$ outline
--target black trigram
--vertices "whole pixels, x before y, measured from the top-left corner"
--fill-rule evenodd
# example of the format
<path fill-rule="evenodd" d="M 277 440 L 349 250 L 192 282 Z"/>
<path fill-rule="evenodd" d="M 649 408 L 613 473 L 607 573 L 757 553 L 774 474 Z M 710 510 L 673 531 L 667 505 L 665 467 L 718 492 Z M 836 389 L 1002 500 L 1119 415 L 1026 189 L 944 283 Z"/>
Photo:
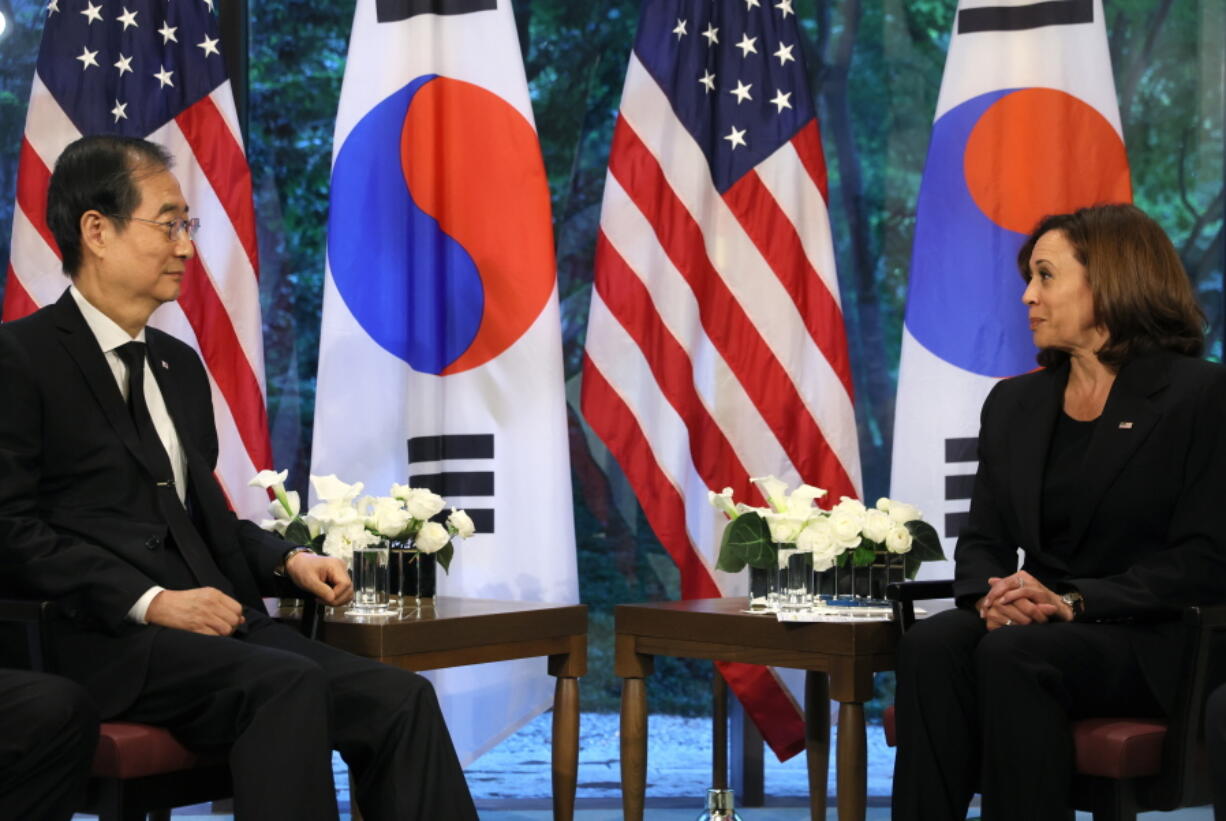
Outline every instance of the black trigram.
<path fill-rule="evenodd" d="M 376 5 L 377 19 L 379 23 L 401 21 L 421 14 L 455 15 L 495 9 L 498 0 L 377 0 Z"/>
<path fill-rule="evenodd" d="M 958 34 L 964 34 L 993 31 L 1017 31 L 1050 26 L 1093 23 L 1094 0 L 1048 0 L 1019 6 L 987 6 L 961 10 L 958 14 Z"/>
<path fill-rule="evenodd" d="M 977 447 L 978 441 L 976 437 L 952 438 L 945 440 L 945 462 L 947 466 L 967 463 L 977 461 Z M 946 474 L 945 479 L 945 502 L 967 500 L 971 498 L 974 481 L 974 474 Z M 950 538 L 957 537 L 968 519 L 969 514 L 965 512 L 945 513 L 944 536 Z"/>
<path fill-rule="evenodd" d="M 495 475 L 493 471 L 446 471 L 431 473 L 414 473 L 414 465 L 462 460 L 468 462 L 493 459 L 495 454 L 495 438 L 493 434 L 468 434 L 413 437 L 408 440 L 409 484 L 413 487 L 426 488 L 450 500 L 454 497 L 487 497 L 492 501 L 495 490 Z M 462 505 L 473 521 L 478 533 L 494 533 L 494 508 L 478 508 Z M 439 518 L 444 519 L 449 511 L 444 511 Z"/>

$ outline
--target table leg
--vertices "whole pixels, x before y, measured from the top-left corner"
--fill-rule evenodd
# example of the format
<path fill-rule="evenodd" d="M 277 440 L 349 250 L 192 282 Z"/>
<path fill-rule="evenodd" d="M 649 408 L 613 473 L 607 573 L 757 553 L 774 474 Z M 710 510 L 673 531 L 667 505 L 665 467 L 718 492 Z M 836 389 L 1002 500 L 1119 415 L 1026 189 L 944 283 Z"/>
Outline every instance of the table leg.
<path fill-rule="evenodd" d="M 626 821 L 643 821 L 647 755 L 647 718 L 646 683 L 643 678 L 624 678 L 622 687 L 620 761 L 623 802 L 623 816 Z"/>
<path fill-rule="evenodd" d="M 841 702 L 839 710 L 836 769 L 839 821 L 864 821 L 866 812 L 866 734 L 863 702 Z"/>
<path fill-rule="evenodd" d="M 811 821 L 825 821 L 827 809 L 827 785 L 830 745 L 830 725 L 829 680 L 826 673 L 811 670 L 806 672 L 805 687 L 805 709 L 806 727 L 805 740 L 810 800 Z M 840 793 L 840 807 L 842 802 Z"/>
<path fill-rule="evenodd" d="M 552 741 L 552 778 L 553 816 L 556 821 L 572 821 L 574 813 L 577 778 L 579 722 L 579 686 L 577 678 L 559 676 L 556 681 L 553 714 Z"/>

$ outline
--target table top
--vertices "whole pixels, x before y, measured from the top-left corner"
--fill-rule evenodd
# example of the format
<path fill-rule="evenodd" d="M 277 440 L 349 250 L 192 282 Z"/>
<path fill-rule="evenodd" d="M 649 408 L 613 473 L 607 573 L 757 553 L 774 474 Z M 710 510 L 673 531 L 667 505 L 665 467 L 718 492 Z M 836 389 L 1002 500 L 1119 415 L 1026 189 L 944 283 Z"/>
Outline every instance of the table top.
<path fill-rule="evenodd" d="M 789 654 L 833 656 L 892 656 L 897 645 L 898 629 L 894 622 L 873 620 L 812 623 L 786 623 L 777 621 L 773 614 L 748 613 L 748 600 L 744 597 L 715 598 L 619 605 L 615 607 L 616 633 L 621 636 L 634 636 L 649 645 L 654 642 L 705 643 L 785 652 Z"/>
<path fill-rule="evenodd" d="M 420 607 L 410 606 L 390 615 L 356 616 L 341 611 L 327 614 L 321 627 L 320 640 L 363 656 L 381 658 L 402 655 L 421 655 L 497 645 L 511 645 L 587 636 L 587 605 L 506 601 L 438 596 L 433 603 Z M 276 611 L 275 617 L 291 621 L 300 618 L 300 611 Z"/>

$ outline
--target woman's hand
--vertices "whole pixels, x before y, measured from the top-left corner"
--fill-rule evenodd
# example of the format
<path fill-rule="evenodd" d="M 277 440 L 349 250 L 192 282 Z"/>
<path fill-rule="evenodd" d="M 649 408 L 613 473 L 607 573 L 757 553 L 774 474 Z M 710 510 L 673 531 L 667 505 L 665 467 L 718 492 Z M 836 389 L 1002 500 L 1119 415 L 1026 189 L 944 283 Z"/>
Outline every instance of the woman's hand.
<path fill-rule="evenodd" d="M 989 578 L 990 591 L 976 603 L 976 608 L 989 630 L 1021 624 L 1046 623 L 1051 620 L 1071 621 L 1074 615 L 1072 608 L 1065 604 L 1058 594 L 1046 587 L 1025 570 L 1008 576 Z"/>

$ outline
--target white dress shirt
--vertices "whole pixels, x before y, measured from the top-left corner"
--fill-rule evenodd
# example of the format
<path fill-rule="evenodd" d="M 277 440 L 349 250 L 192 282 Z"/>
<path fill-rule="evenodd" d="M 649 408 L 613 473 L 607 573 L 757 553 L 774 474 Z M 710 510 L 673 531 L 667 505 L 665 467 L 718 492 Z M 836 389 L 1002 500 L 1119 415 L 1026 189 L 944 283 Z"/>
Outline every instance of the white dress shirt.
<path fill-rule="evenodd" d="M 144 328 L 134 338 L 91 303 L 73 285 L 68 289 L 100 347 L 116 381 L 121 394 L 126 402 L 128 390 L 128 368 L 117 352 L 118 347 L 132 341 L 145 342 Z M 187 464 L 180 440 L 166 406 L 165 401 L 152 370 L 156 363 L 149 361 L 144 371 L 143 385 L 146 402 L 156 431 L 169 458 L 172 469 L 176 492 L 181 502 L 186 501 Z M 128 617 L 133 621 L 145 623 L 147 609 L 153 598 L 165 588 L 155 585 L 145 592 L 129 610 Z"/>

